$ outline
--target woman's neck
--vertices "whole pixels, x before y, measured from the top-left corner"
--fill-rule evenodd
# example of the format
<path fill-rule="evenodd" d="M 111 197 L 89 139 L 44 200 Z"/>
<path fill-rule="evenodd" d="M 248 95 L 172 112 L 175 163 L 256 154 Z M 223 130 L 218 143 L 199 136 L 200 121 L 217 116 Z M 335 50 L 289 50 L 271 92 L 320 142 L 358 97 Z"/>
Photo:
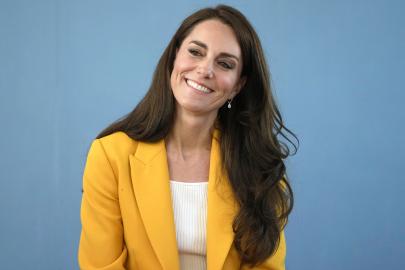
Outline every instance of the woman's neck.
<path fill-rule="evenodd" d="M 196 154 L 200 152 L 210 150 L 214 123 L 216 115 L 208 117 L 206 116 L 199 116 L 182 113 L 176 113 L 176 117 L 171 131 L 166 139 L 167 150 L 172 152 L 175 151 L 179 155 L 186 159 L 188 156 Z"/>

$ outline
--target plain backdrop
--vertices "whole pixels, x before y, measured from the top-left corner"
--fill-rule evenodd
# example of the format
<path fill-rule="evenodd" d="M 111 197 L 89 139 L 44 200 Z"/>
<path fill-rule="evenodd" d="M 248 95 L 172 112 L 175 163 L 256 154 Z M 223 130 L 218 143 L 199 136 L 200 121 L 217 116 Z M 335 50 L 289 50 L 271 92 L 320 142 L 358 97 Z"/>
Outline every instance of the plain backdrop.
<path fill-rule="evenodd" d="M 286 230 L 287 244 L 287 268 L 304 270 L 405 269 L 405 176 L 405 127 L 405 88 L 405 1 L 369 0 L 297 0 L 247 1 L 222 1 L 241 10 L 255 27 L 261 39 L 270 67 L 275 94 L 287 126 L 297 134 L 301 143 L 298 153 L 286 161 L 295 193 L 295 207 Z M 34 1 L 0 0 L 0 203 L 1 211 L 0 234 L 0 269 L 77 269 L 77 252 L 79 239 L 82 174 L 88 149 L 95 136 L 110 123 L 130 111 L 146 92 L 159 57 L 183 19 L 197 9 L 220 3 L 216 1 L 186 1 L 38 0 Z"/>

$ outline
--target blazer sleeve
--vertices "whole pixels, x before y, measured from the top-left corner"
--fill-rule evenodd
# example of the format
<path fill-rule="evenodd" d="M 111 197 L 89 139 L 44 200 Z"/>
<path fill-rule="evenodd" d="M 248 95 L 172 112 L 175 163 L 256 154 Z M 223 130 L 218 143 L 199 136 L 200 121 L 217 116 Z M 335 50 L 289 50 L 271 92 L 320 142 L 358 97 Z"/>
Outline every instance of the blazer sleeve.
<path fill-rule="evenodd" d="M 122 220 L 118 198 L 118 183 L 101 141 L 97 138 L 92 144 L 88 154 L 83 176 L 83 191 L 81 207 L 81 216 L 82 228 L 79 246 L 78 257 L 80 269 L 89 269 L 118 270 L 125 269 L 125 265 L 127 256 L 127 249 L 124 241 Z"/>

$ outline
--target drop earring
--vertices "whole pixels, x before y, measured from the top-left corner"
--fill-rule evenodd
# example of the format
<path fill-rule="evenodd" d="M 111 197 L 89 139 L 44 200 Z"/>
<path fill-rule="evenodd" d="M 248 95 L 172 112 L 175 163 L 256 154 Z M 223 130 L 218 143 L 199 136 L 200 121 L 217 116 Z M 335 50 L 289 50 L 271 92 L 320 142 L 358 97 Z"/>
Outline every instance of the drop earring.
<path fill-rule="evenodd" d="M 231 105 L 232 99 L 228 99 L 228 103 L 227 108 L 230 109 L 231 109 L 232 106 Z"/>

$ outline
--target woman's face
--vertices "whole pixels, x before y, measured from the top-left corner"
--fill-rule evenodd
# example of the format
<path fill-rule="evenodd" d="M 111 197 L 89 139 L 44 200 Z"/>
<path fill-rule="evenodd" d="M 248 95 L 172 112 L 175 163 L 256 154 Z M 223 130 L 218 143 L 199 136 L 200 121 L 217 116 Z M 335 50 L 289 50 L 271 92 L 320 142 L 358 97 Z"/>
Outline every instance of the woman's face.
<path fill-rule="evenodd" d="M 189 35 L 185 38 L 177 52 L 171 77 L 171 87 L 176 100 L 177 110 L 190 112 L 199 115 L 207 115 L 216 116 L 218 110 L 228 99 L 232 99 L 239 91 L 243 85 L 244 81 L 240 76 L 243 64 L 241 54 L 241 50 L 234 33 L 232 29 L 218 20 L 211 19 L 202 22 L 196 25 Z"/>

